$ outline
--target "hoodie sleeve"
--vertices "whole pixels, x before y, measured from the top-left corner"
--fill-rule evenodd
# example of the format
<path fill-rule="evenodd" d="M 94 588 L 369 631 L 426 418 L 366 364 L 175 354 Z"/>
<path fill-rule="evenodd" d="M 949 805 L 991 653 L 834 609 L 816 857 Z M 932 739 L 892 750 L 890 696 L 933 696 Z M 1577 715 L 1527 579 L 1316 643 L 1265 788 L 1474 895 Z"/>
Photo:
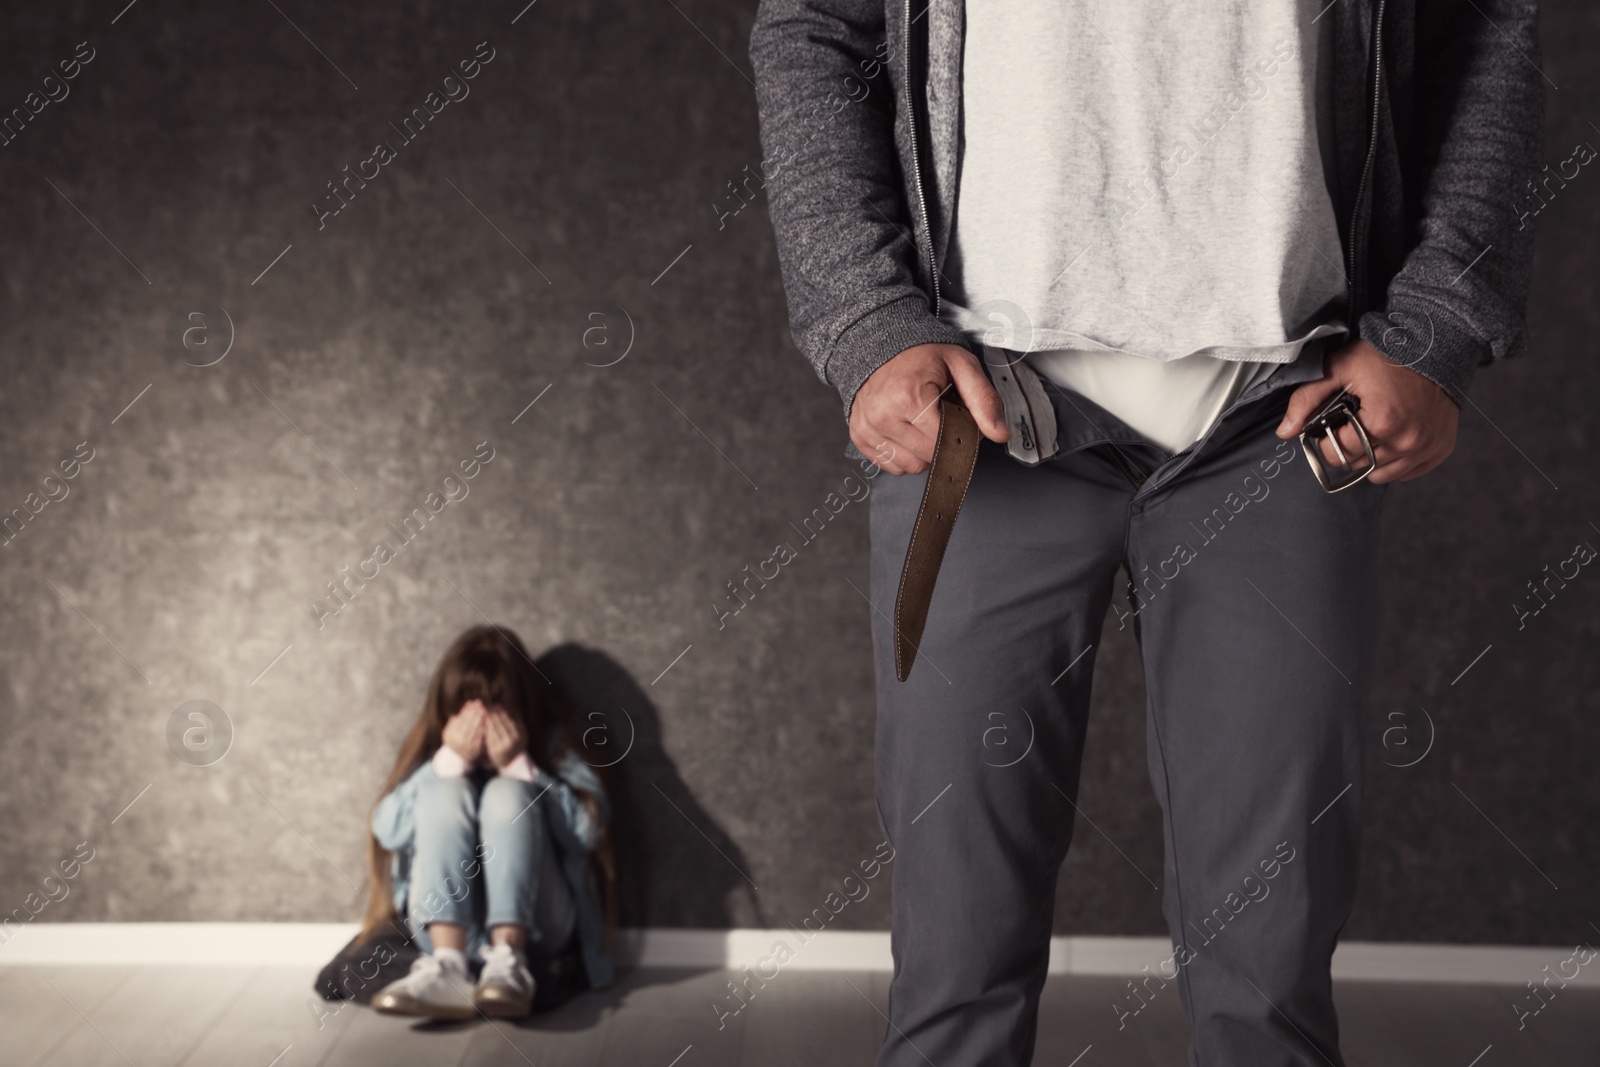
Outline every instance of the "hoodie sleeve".
<path fill-rule="evenodd" d="M 1416 7 L 1415 87 L 1412 161 L 1420 210 L 1417 238 L 1388 287 L 1386 306 L 1361 316 L 1360 335 L 1395 361 L 1434 381 L 1461 406 L 1477 368 L 1519 354 L 1525 343 L 1525 305 L 1531 271 L 1532 253 L 1532 180 L 1541 177 L 1544 95 L 1534 0 L 1418 0 Z"/>
<path fill-rule="evenodd" d="M 903 350 L 922 343 L 964 344 L 960 331 L 936 317 L 915 272 L 914 219 L 903 192 L 895 136 L 895 88 L 890 60 L 900 63 L 899 42 L 887 40 L 884 0 L 761 0 L 749 40 L 764 158 L 761 163 L 794 341 L 820 377 L 840 393 L 847 419 L 857 390 L 878 367 Z"/>

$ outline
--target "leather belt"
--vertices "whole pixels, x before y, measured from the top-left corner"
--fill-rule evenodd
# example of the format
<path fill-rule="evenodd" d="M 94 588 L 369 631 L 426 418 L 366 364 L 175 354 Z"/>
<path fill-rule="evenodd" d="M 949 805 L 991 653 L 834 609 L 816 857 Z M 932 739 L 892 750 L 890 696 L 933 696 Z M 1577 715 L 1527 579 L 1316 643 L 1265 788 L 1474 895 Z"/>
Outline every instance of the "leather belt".
<path fill-rule="evenodd" d="M 970 412 L 957 396 L 940 400 L 940 419 L 933 457 L 902 570 L 894 612 L 894 650 L 897 679 L 904 683 L 909 677 L 925 627 L 938 572 L 956 520 L 970 485 L 982 437 Z M 984 366 L 1002 401 L 1011 435 L 1007 448 L 1013 458 L 1032 467 L 1055 455 L 1059 447 L 1054 409 L 1035 372 L 1018 357 L 1013 363 L 992 358 L 1005 351 L 986 347 Z"/>
<path fill-rule="evenodd" d="M 933 458 L 902 571 L 895 606 L 894 654 L 897 678 L 902 683 L 909 678 L 924 630 L 939 569 L 956 520 L 970 486 L 982 437 L 970 412 L 956 396 L 940 400 L 940 420 Z M 1036 372 L 1017 355 L 985 345 L 983 364 L 1004 405 L 1006 420 L 1011 433 L 1007 448 L 1013 460 L 1035 467 L 1060 450 L 1054 409 Z M 1335 493 L 1365 479 L 1377 465 L 1371 440 L 1354 413 L 1359 409 L 1359 399 L 1342 389 L 1310 416 L 1299 440 L 1322 489 Z M 1354 424 L 1367 464 L 1358 473 L 1341 449 L 1333 432 L 1346 422 Z M 1322 460 L 1314 439 L 1327 435 L 1351 476 L 1339 481 Z M 1113 446 L 1112 458 L 1136 486 L 1142 484 L 1145 474 L 1130 468 Z"/>

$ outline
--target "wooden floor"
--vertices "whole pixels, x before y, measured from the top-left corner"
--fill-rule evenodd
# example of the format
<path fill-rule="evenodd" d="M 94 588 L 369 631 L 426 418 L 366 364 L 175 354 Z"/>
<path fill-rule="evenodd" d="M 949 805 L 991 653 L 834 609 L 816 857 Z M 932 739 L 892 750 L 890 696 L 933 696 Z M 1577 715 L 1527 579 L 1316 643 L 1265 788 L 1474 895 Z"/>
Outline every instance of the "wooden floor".
<path fill-rule="evenodd" d="M 711 1007 L 731 972 L 637 971 L 603 994 L 592 994 L 528 1023 L 428 1024 L 382 1016 L 360 1006 L 324 1002 L 310 995 L 311 974 L 299 969 L 160 967 L 14 967 L 0 969 L 0 1063 L 22 1067 L 153 1067 L 157 1065 L 260 1067 L 452 1065 L 683 1067 L 826 1067 L 870 1063 L 883 1031 L 888 975 L 874 973 L 783 971 L 720 1030 Z M 1527 991 L 1504 987 L 1347 983 L 1336 991 L 1349 1067 L 1595 1067 L 1600 1064 L 1600 990 L 1563 989 L 1519 1031 L 1513 1006 Z M 1124 990 L 1116 978 L 1054 977 L 1046 987 L 1034 1063 L 1054 1067 L 1184 1066 L 1187 1029 L 1171 986 L 1119 1032 L 1112 1004 Z"/>

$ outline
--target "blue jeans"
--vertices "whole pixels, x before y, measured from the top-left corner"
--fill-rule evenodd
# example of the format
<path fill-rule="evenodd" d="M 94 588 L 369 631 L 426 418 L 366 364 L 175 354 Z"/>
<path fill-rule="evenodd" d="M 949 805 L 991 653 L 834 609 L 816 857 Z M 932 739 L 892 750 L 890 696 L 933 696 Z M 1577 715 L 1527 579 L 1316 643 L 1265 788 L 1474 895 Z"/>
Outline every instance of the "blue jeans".
<path fill-rule="evenodd" d="M 469 775 L 461 778 L 434 778 L 423 782 L 416 799 L 414 849 L 411 864 L 407 922 L 421 951 L 432 952 L 427 923 L 446 922 L 467 927 L 469 955 L 487 942 L 487 928 L 503 924 L 526 926 L 530 951 L 537 945 L 554 953 L 564 948 L 576 929 L 572 895 L 563 877 L 546 820 L 547 805 L 535 803 L 545 787 L 543 782 L 529 783 L 499 775 L 485 780 Z"/>

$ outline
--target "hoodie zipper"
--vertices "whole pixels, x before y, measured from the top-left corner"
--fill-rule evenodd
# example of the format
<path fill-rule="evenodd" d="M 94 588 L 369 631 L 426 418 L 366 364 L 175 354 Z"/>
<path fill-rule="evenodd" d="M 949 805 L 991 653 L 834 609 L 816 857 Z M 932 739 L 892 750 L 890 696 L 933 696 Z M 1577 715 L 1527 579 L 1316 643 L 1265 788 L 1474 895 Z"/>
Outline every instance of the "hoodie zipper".
<path fill-rule="evenodd" d="M 1348 253 L 1348 276 L 1350 315 L 1354 321 L 1364 309 L 1357 304 L 1357 247 L 1358 241 L 1364 246 L 1366 242 L 1366 226 L 1363 219 L 1366 192 L 1377 149 L 1381 93 L 1383 22 L 1386 0 L 1379 0 L 1376 11 L 1373 33 L 1373 72 L 1371 117 L 1368 151 L 1358 186 L 1351 227 L 1351 238 Z M 1352 320 L 1351 327 L 1353 331 L 1358 327 Z"/>
<path fill-rule="evenodd" d="M 911 50 L 912 0 L 905 0 L 905 17 L 903 31 L 903 54 L 906 73 L 905 82 L 905 97 L 908 129 L 910 134 L 913 177 L 917 195 L 919 212 L 928 246 L 927 255 L 931 286 L 933 315 L 938 318 L 941 307 L 941 301 L 933 238 L 929 221 L 923 187 L 920 162 L 920 142 L 915 119 Z M 915 236 L 913 232 L 913 245 L 915 248 Z"/>

